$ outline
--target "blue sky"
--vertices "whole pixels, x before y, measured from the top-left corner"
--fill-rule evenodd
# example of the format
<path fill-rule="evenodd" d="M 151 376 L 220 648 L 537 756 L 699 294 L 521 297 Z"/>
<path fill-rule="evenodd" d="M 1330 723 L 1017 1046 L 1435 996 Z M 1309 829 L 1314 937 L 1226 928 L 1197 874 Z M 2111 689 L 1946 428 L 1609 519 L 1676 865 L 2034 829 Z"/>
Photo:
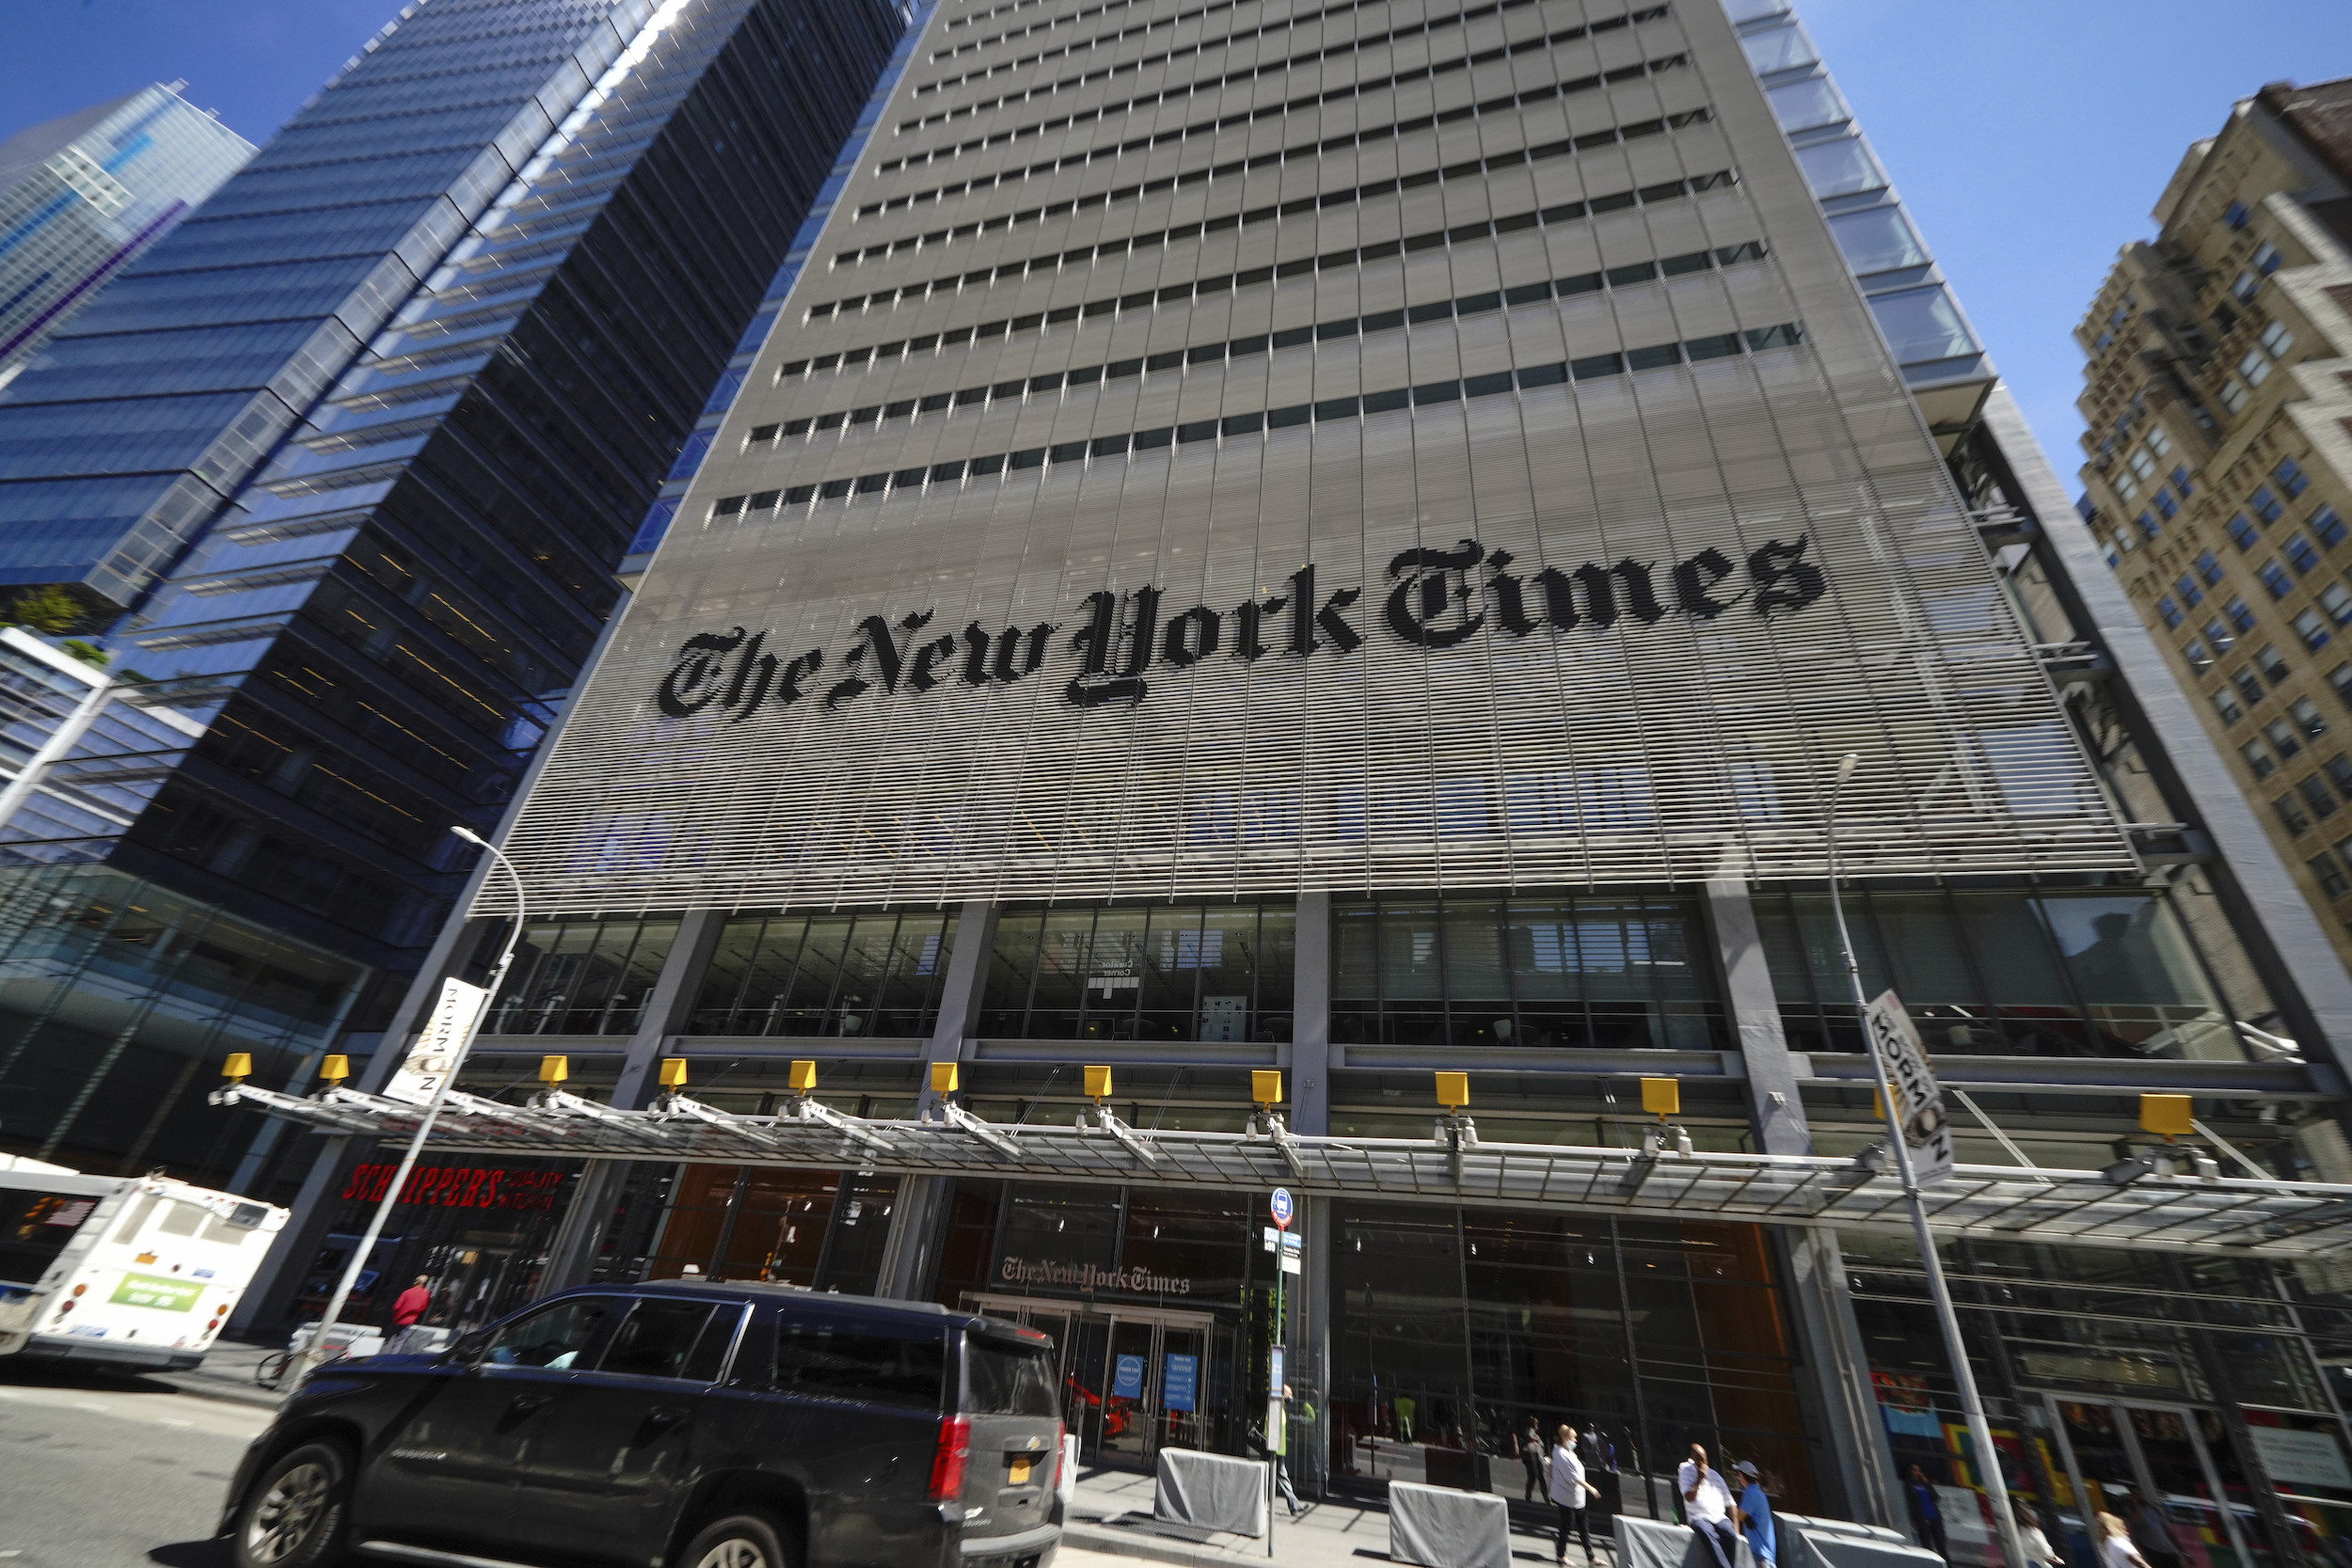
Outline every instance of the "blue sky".
<path fill-rule="evenodd" d="M 2062 475 L 2073 482 L 2080 358 L 2069 334 L 2121 244 L 2152 231 L 2147 212 L 2188 143 L 2217 131 L 2233 101 L 2277 78 L 2313 81 L 2352 73 L 2352 5 L 2337 0 L 1797 0 L 1803 16 Z M 398 0 L 0 0 L 0 135 L 155 80 L 187 79 L 186 96 L 258 143 L 396 11 Z"/>

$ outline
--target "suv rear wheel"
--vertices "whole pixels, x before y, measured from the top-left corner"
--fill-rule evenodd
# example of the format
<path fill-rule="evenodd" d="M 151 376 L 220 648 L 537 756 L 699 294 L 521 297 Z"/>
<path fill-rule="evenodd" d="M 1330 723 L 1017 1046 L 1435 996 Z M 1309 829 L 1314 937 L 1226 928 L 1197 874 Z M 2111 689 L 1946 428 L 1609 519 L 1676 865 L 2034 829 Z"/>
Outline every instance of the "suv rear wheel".
<path fill-rule="evenodd" d="M 787 1555 L 781 1533 L 774 1522 L 763 1513 L 745 1512 L 723 1516 L 699 1531 L 677 1560 L 678 1568 L 795 1568 L 793 1559 Z"/>
<path fill-rule="evenodd" d="M 340 1559 L 351 1473 L 348 1458 L 341 1448 L 331 1443 L 306 1443 L 274 1460 L 252 1489 L 236 1520 L 231 1545 L 236 1568 L 321 1568 Z"/>

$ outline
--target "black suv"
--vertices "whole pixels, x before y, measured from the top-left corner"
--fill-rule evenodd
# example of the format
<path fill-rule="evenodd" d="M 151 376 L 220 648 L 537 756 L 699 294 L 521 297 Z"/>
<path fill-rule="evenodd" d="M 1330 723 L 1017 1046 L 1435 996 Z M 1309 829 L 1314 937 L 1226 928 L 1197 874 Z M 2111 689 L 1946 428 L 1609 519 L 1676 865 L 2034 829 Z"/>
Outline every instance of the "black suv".
<path fill-rule="evenodd" d="M 1061 1441 L 1051 1340 L 1034 1331 L 928 1305 L 811 1293 L 773 1285 L 660 1284 L 563 1292 L 466 1337 L 440 1356 L 387 1355 L 334 1363 L 313 1375 L 246 1452 L 221 1520 L 239 1568 L 312 1568 L 349 1551 L 445 1568 L 496 1562 L 671 1568 L 1046 1568 L 1061 1533 L 1056 1488 Z"/>

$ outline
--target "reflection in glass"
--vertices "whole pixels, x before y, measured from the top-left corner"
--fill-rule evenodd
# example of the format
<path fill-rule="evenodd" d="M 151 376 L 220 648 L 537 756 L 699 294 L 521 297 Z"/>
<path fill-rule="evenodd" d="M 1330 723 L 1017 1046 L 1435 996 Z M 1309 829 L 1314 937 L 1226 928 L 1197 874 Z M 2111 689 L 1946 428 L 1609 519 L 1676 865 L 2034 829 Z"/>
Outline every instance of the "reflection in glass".
<path fill-rule="evenodd" d="M 1820 57 L 1800 27 L 1792 23 L 1785 26 L 1762 30 L 1743 36 L 1741 42 L 1753 69 L 1761 74 L 1815 64 Z"/>
<path fill-rule="evenodd" d="M 953 934 L 947 911 L 915 910 L 901 913 L 743 915 L 731 918 L 722 932 L 690 1019 L 689 1032 L 704 1035 L 924 1037 L 930 1032 Z"/>
<path fill-rule="evenodd" d="M 1883 188 L 1888 182 L 1867 144 L 1857 135 L 1815 144 L 1797 150 L 1796 156 L 1817 198 L 1826 198 Z"/>
<path fill-rule="evenodd" d="M 1946 291 L 1940 285 L 1876 296 L 1868 301 L 1899 364 L 1911 365 L 1976 354 L 1979 349 Z"/>
<path fill-rule="evenodd" d="M 1881 207 L 1831 218 L 1832 230 L 1851 271 L 1860 275 L 1924 264 L 1930 259 L 1903 212 L 1898 207 Z"/>
<path fill-rule="evenodd" d="M 1006 910 L 998 915 L 981 1017 L 981 1033 L 989 1037 L 1279 1041 L 1290 1038 L 1295 933 L 1295 911 L 1286 904 L 1233 904 Z"/>
<path fill-rule="evenodd" d="M 1784 131 L 1792 132 L 1833 124 L 1851 118 L 1835 86 L 1826 78 L 1814 78 L 1770 89 L 1766 95 Z"/>

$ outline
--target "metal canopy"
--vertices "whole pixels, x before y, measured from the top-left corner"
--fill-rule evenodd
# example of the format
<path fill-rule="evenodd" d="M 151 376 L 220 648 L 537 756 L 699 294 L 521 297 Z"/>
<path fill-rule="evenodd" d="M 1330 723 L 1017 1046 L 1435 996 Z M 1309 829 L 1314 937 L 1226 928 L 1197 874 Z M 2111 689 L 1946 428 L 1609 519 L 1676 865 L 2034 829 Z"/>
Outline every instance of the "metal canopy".
<path fill-rule="evenodd" d="M 1640 1149 L 1479 1142 L 1467 1119 L 1440 1123 L 1433 1139 L 1316 1137 L 1291 1133 L 1278 1123 L 1244 1133 L 1080 1129 L 938 1120 L 861 1120 L 803 1098 L 775 1116 L 743 1116 L 673 1095 L 644 1111 L 618 1110 L 557 1090 L 519 1107 L 451 1090 L 429 1147 L 446 1152 L 828 1168 L 1101 1184 L 1140 1183 L 1242 1191 L 1285 1185 L 1299 1196 L 1570 1210 L 1631 1217 L 1905 1230 L 1911 1224 L 1897 1180 L 1847 1159 L 1685 1151 L 1658 1137 Z M 1926 1193 L 1931 1226 L 1942 1233 L 1988 1239 L 2302 1258 L 2352 1248 L 2352 1186 L 2153 1174 L 2121 1186 L 2093 1172 L 1966 1164 Z M 413 1134 L 422 1107 L 339 1086 L 308 1098 L 237 1084 L 212 1097 L 328 1132 L 389 1138 Z"/>

